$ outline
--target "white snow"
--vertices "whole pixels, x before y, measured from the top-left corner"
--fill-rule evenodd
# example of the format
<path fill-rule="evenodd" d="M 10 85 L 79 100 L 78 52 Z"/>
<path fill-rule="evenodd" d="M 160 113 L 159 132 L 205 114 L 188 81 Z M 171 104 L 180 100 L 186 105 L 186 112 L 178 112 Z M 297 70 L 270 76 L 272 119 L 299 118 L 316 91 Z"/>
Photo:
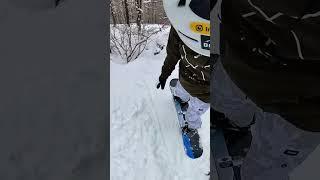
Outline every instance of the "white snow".
<path fill-rule="evenodd" d="M 177 68 L 169 78 L 164 90 L 155 89 L 156 83 L 161 71 L 161 67 L 164 61 L 166 55 L 165 48 L 158 54 L 154 56 L 154 51 L 158 51 L 156 43 L 166 44 L 169 32 L 169 28 L 153 37 L 147 48 L 139 58 L 128 64 L 124 64 L 120 58 L 111 53 L 110 71 L 111 123 L 111 151 L 110 155 L 111 161 L 111 180 L 195 180 L 210 179 L 205 175 L 209 172 L 210 166 L 210 143 L 209 111 L 202 116 L 203 122 L 202 128 L 199 131 L 204 152 L 200 158 L 196 159 L 191 159 L 186 155 L 184 151 L 176 113 L 171 94 L 168 85 L 169 81 L 178 75 Z"/>

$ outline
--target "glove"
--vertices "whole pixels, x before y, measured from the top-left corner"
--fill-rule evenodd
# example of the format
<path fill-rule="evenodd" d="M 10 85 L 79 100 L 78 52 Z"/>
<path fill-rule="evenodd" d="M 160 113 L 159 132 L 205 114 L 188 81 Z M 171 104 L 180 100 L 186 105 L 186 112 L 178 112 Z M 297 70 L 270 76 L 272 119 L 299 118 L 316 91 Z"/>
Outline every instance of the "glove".
<path fill-rule="evenodd" d="M 161 89 L 164 89 L 167 79 L 168 78 L 164 78 L 164 77 L 160 75 L 159 80 L 159 81 L 156 87 L 158 88 L 156 89 L 159 89 L 161 85 Z"/>

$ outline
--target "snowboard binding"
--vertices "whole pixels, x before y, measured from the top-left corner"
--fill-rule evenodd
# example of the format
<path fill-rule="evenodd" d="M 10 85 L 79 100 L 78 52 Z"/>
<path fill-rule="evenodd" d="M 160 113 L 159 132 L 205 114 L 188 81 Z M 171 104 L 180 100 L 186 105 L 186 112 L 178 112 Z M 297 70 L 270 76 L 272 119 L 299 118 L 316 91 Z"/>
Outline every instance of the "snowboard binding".
<path fill-rule="evenodd" d="M 249 127 L 242 128 L 233 126 L 229 123 L 229 119 L 222 113 L 218 112 L 211 108 L 211 133 L 211 140 L 210 144 L 212 153 L 214 158 L 213 159 L 219 179 L 220 180 L 241 180 L 240 169 L 242 162 L 246 155 L 251 144 L 252 137 L 251 132 Z"/>

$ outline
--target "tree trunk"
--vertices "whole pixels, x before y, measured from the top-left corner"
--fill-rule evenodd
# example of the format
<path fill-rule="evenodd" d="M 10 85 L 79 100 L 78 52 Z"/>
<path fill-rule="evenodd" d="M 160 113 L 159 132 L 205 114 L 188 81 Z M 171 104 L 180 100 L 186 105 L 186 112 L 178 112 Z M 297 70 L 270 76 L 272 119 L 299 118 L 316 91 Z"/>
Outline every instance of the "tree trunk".
<path fill-rule="evenodd" d="M 141 28 L 142 14 L 142 0 L 136 0 L 137 13 L 137 17 L 136 22 L 138 27 L 138 31 L 139 33 L 141 32 Z"/>
<path fill-rule="evenodd" d="M 156 2 L 154 1 L 152 1 L 152 5 L 153 9 L 152 14 L 152 24 L 156 24 L 155 23 L 156 19 L 155 21 L 156 17 Z"/>
<path fill-rule="evenodd" d="M 114 8 L 114 4 L 113 6 L 112 0 L 110 2 L 110 9 L 112 17 L 113 25 L 115 27 L 117 23 L 116 17 L 115 14 L 116 14 Z"/>
<path fill-rule="evenodd" d="M 127 0 L 124 0 L 125 14 L 126 22 L 128 25 L 129 27 L 130 25 L 130 20 L 129 11 L 128 4 Z"/>

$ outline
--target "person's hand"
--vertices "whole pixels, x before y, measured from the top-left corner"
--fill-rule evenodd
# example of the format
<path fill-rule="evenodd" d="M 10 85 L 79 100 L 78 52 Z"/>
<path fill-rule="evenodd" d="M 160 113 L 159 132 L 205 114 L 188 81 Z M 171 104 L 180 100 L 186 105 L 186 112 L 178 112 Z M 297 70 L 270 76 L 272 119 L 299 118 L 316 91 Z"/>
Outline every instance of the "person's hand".
<path fill-rule="evenodd" d="M 156 87 L 157 87 L 158 90 L 161 86 L 161 89 L 164 89 L 167 79 L 168 78 L 165 78 L 160 75 L 159 78 L 159 80 Z"/>

